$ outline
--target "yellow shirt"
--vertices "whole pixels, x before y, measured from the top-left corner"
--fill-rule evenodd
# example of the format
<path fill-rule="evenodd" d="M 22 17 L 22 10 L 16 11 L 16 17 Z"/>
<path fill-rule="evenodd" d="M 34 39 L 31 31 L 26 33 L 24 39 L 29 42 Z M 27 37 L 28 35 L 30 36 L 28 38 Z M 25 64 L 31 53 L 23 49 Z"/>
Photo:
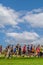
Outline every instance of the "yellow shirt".
<path fill-rule="evenodd" d="M 43 52 L 43 47 L 40 47 L 40 52 Z"/>

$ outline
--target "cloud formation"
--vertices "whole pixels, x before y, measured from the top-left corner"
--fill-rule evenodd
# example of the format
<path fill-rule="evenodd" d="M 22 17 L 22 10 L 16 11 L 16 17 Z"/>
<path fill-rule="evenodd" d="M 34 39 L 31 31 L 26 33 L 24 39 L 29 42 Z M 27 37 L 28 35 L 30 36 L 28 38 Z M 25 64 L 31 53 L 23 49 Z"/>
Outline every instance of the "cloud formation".
<path fill-rule="evenodd" d="M 39 37 L 39 35 L 38 34 L 34 32 L 29 32 L 25 31 L 22 33 L 7 33 L 5 34 L 9 37 L 13 37 L 16 41 L 22 43 L 20 42 L 24 43 L 22 42 L 28 43 L 29 41 L 33 41 L 38 39 Z"/>
<path fill-rule="evenodd" d="M 17 19 L 19 19 L 19 14 L 20 16 L 19 12 L 17 12 L 14 10 L 8 7 L 6 7 L 2 5 L 0 5 L 0 25 L 17 25 L 18 24 Z"/>
<path fill-rule="evenodd" d="M 21 32 L 23 33 L 19 32 L 20 33 L 14 32 L 14 28 L 16 28 L 20 30 L 21 30 L 21 27 L 17 26 L 20 24 L 18 23 L 24 23 L 24 22 L 28 23 L 31 27 L 36 28 L 43 28 L 43 8 L 41 9 L 42 8 L 36 9 L 34 9 L 30 11 L 25 12 L 23 11 L 17 11 L 12 9 L 8 7 L 6 7 L 1 4 L 0 7 L 0 29 L 3 28 L 2 31 L 3 31 L 7 29 L 5 27 L 6 25 L 10 25 L 12 26 L 8 29 L 6 30 L 8 31 L 5 31 L 5 33 L 7 37 L 11 37 L 12 39 L 12 37 L 17 41 L 21 43 L 22 42 L 26 43 L 30 41 L 32 41 L 34 44 L 37 40 L 38 42 L 37 43 L 39 42 L 40 39 L 40 41 L 40 43 L 43 38 L 39 39 L 39 40 L 37 39 L 40 38 L 40 34 L 39 36 L 36 32 L 28 32 L 30 31 L 27 32 L 26 30 L 24 31 Z M 27 24 L 26 23 L 26 25 L 27 25 Z M 13 32 L 12 33 L 12 31 L 13 31 Z M 9 41 L 9 40 L 8 39 L 8 41 Z"/>
<path fill-rule="evenodd" d="M 31 26 L 35 27 L 39 27 L 43 28 L 43 9 L 39 8 L 40 9 L 33 9 L 32 11 L 28 11 L 25 13 L 24 11 L 20 12 L 19 10 L 19 12 L 12 9 L 8 7 L 6 7 L 1 4 L 0 7 L 0 25 L 12 25 L 13 26 L 14 25 L 15 26 L 21 22 L 22 22 L 22 23 L 26 21 L 26 24 L 28 22 Z M 23 14 L 23 12 L 24 12 L 24 13 Z"/>
<path fill-rule="evenodd" d="M 39 27 L 43 28 L 43 13 L 34 14 L 32 13 L 30 14 L 26 14 L 26 16 L 24 16 L 24 20 L 28 21 L 28 24 L 29 22 L 31 26 L 35 27 Z"/>

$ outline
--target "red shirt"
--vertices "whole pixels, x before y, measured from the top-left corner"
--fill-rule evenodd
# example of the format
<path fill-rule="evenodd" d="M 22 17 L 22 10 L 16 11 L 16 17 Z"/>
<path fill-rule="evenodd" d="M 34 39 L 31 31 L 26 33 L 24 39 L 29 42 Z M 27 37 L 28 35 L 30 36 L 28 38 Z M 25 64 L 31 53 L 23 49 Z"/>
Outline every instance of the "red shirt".
<path fill-rule="evenodd" d="M 40 52 L 40 48 L 38 48 L 40 47 L 36 48 L 36 52 L 39 53 Z"/>
<path fill-rule="evenodd" d="M 23 49 L 24 52 L 26 52 L 26 46 L 24 46 Z"/>

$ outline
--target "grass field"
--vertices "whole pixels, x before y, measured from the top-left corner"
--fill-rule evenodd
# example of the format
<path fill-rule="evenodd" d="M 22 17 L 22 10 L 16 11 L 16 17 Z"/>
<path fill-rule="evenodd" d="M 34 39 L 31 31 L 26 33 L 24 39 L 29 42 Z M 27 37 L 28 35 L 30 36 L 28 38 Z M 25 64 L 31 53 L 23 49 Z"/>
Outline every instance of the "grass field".
<path fill-rule="evenodd" d="M 43 58 L 17 58 L 7 59 L 1 58 L 0 61 L 0 65 L 43 65 Z"/>

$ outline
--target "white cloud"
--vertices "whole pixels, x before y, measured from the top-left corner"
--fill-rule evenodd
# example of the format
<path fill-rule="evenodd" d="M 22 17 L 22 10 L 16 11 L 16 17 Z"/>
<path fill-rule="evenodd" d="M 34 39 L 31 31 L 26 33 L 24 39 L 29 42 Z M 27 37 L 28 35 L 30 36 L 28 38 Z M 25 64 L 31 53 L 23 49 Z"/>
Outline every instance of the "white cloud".
<path fill-rule="evenodd" d="M 22 11 L 20 12 L 19 10 L 19 12 L 12 9 L 8 7 L 6 7 L 2 5 L 0 5 L 0 24 L 3 25 L 7 25 L 18 26 L 16 25 L 20 23 L 18 22 L 23 22 L 21 23 L 26 22 L 26 24 L 28 20 L 28 24 L 29 22 L 31 26 L 35 27 L 39 27 L 43 28 L 43 8 L 41 9 L 42 8 L 37 9 L 33 9 L 33 10 L 26 12 Z"/>
<path fill-rule="evenodd" d="M 10 25 L 17 25 L 18 23 L 17 19 L 19 19 L 19 17 L 20 13 L 15 11 L 15 10 L 12 9 L 4 6 L 2 5 L 0 5 L 0 24 L 5 25 L 9 24 Z"/>
<path fill-rule="evenodd" d="M 37 44 L 43 45 L 43 37 L 41 38 L 40 38 L 32 42 L 32 44 L 34 44 L 39 45 Z"/>
<path fill-rule="evenodd" d="M 43 12 L 43 8 L 37 8 L 39 9 L 34 9 L 31 11 L 29 12 L 32 13 L 39 13 Z"/>
<path fill-rule="evenodd" d="M 0 24 L 0 28 L 5 28 L 4 25 Z"/>
<path fill-rule="evenodd" d="M 34 12 L 38 13 L 43 12 L 43 9 L 39 8 L 37 9 L 33 9 L 32 13 L 33 12 Z"/>
<path fill-rule="evenodd" d="M 5 43 L 8 45 L 9 44 L 14 44 L 15 43 L 14 39 L 5 39 Z"/>
<path fill-rule="evenodd" d="M 35 27 L 39 27 L 43 28 L 43 9 L 35 9 L 31 11 L 26 13 L 25 17 L 24 15 L 24 20 L 25 20 L 29 23 L 30 23 L 31 26 Z M 34 12 L 35 12 L 35 13 L 34 14 Z"/>
<path fill-rule="evenodd" d="M 7 37 L 13 37 L 16 41 L 17 42 L 24 43 L 28 43 L 29 41 L 33 41 L 38 39 L 39 37 L 39 35 L 37 33 L 33 32 L 28 32 L 24 31 L 23 33 L 6 33 Z"/>
<path fill-rule="evenodd" d="M 12 28 L 22 29 L 18 26 L 14 26 L 13 24 Z"/>

